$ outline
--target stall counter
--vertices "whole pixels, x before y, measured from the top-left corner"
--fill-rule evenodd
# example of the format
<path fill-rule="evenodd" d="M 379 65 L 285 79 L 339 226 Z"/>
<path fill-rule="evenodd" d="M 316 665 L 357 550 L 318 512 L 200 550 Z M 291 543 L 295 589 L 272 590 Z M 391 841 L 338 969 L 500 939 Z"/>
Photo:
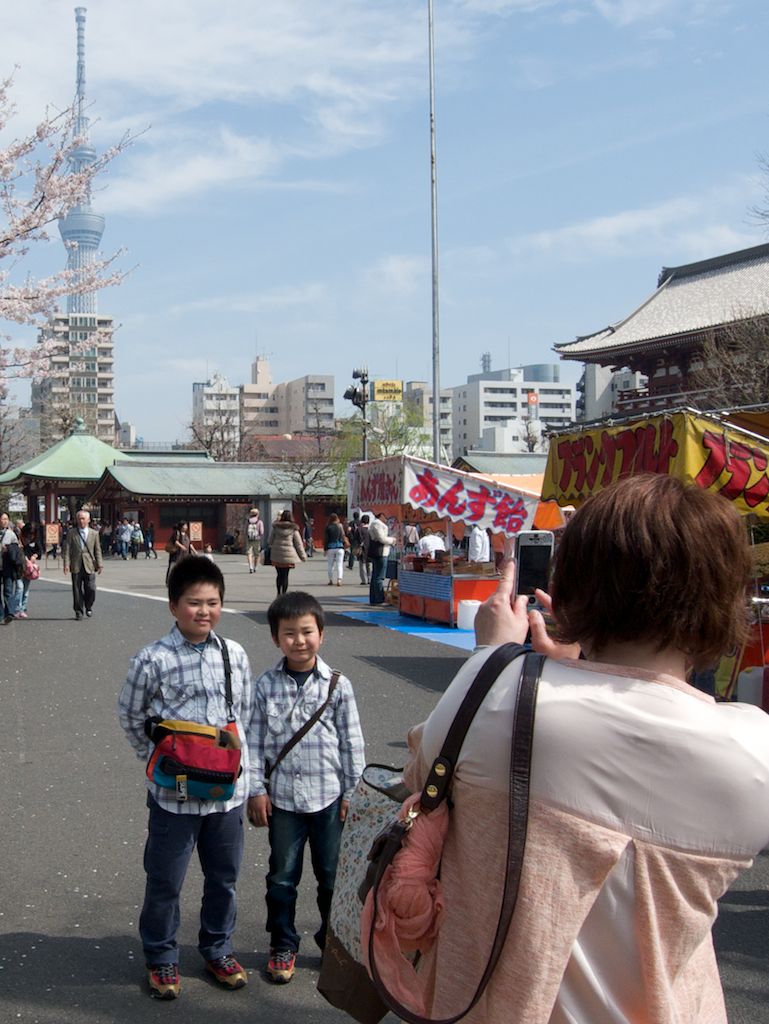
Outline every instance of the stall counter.
<path fill-rule="evenodd" d="M 399 594 L 399 610 L 401 614 L 413 616 L 427 620 L 445 623 L 452 627 L 456 625 L 459 601 L 472 600 L 484 601 L 496 591 L 499 580 L 498 576 L 489 574 L 469 574 L 465 573 L 453 575 L 401 569 L 398 576 Z"/>

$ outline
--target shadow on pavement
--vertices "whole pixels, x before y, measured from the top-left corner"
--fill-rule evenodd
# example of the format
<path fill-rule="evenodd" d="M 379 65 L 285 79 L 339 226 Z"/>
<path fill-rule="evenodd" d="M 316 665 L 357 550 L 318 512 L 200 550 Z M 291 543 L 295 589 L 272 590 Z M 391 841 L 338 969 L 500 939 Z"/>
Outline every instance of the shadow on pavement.
<path fill-rule="evenodd" d="M 58 1024 L 62 1022 L 109 1021 L 113 1024 L 148 1024 L 169 1019 L 169 1015 L 186 1024 L 206 1024 L 219 1019 L 245 1024 L 258 1018 L 264 1022 L 284 1021 L 288 1015 L 319 1024 L 344 1019 L 340 1014 L 318 997 L 307 1007 L 308 990 L 301 1001 L 291 992 L 270 984 L 263 976 L 265 954 L 241 952 L 238 957 L 249 972 L 249 986 L 236 992 L 224 991 L 207 975 L 197 949 L 188 945 L 181 948 L 182 997 L 172 1002 L 152 1000 L 146 986 L 144 965 L 136 936 L 84 937 L 49 936 L 32 932 L 17 932 L 0 936 L 0 1020 L 33 1019 L 40 1024 Z M 318 955 L 302 956 L 297 977 L 307 971 L 302 987 L 313 991 L 320 960 Z"/>
<path fill-rule="evenodd" d="M 466 663 L 466 658 L 402 657 L 374 656 L 359 655 L 360 660 L 375 666 L 381 671 L 403 679 L 420 688 L 439 693 L 443 693 L 459 670 Z"/>

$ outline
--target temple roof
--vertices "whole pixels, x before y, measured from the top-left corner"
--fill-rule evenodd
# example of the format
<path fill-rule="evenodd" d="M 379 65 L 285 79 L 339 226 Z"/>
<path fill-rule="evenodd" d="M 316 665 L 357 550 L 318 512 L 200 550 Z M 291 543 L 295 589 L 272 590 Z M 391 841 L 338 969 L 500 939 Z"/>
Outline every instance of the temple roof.
<path fill-rule="evenodd" d="M 106 466 L 121 461 L 129 461 L 131 457 L 86 432 L 80 420 L 70 435 L 24 463 L 0 475 L 0 485 L 13 484 L 25 477 L 80 481 L 95 481 L 100 478 Z"/>
<path fill-rule="evenodd" d="M 662 268 L 657 289 L 633 312 L 623 320 L 591 335 L 578 337 L 575 341 L 555 345 L 554 349 L 562 358 L 611 363 L 622 353 L 649 349 L 675 338 L 681 339 L 715 327 L 769 314 L 769 245 L 765 244 L 674 268 Z"/>
<path fill-rule="evenodd" d="M 527 452 L 507 454 L 487 451 L 476 451 L 472 450 L 454 460 L 451 466 L 465 471 L 481 473 L 495 477 L 500 474 L 509 475 L 536 474 L 544 472 L 547 462 L 547 453 L 531 453 Z"/>
<path fill-rule="evenodd" d="M 92 482 L 98 481 L 108 466 L 127 463 L 140 459 L 165 463 L 170 456 L 166 453 L 148 454 L 142 451 L 127 453 L 115 448 L 86 432 L 82 419 L 77 418 L 71 434 L 46 450 L 0 476 L 0 485 L 8 486 L 22 482 L 24 478 Z M 200 463 L 201 457 L 208 458 L 206 453 L 195 452 L 184 453 L 174 453 L 175 458 Z"/>
<path fill-rule="evenodd" d="M 219 499 L 247 502 L 260 495 L 276 496 L 296 494 L 297 479 L 276 463 L 210 463 L 205 465 L 190 463 L 154 465 L 147 463 L 138 464 L 132 461 L 107 466 L 92 494 L 93 500 L 98 500 L 101 494 L 118 489 L 138 498 L 152 499 L 193 498 L 200 500 Z M 308 487 L 305 492 L 310 497 L 330 495 L 336 489 L 326 481 Z"/>

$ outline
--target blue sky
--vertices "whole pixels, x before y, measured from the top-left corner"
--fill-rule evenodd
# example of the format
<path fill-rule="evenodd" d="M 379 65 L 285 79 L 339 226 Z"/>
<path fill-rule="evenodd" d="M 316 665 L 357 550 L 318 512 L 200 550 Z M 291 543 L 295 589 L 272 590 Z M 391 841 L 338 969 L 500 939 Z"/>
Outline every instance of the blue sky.
<path fill-rule="evenodd" d="M 99 308 L 122 324 L 116 339 L 116 409 L 149 441 L 181 437 L 191 417 L 191 384 L 219 370 L 233 383 L 248 381 L 254 354 L 267 354 L 275 382 L 314 372 L 334 373 L 340 414 L 353 411 L 340 399 L 355 365 L 366 362 L 373 378 L 431 379 L 430 207 L 426 0 L 163 0 L 92 0 L 87 3 L 87 87 L 97 146 L 106 147 L 126 130 L 143 133 L 104 178 L 94 205 L 108 217 L 103 250 L 127 249 L 121 265 L 136 268 L 120 288 L 100 294 Z M 455 386 L 480 369 L 480 353 L 490 351 L 493 367 L 556 360 L 550 346 L 599 329 L 631 312 L 654 288 L 659 270 L 765 241 L 765 232 L 747 212 L 763 198 L 756 153 L 769 151 L 769 96 L 765 59 L 769 5 L 758 0 L 435 0 L 442 385 Z M 74 3 L 60 0 L 4 0 L 0 73 L 15 72 L 16 134 L 29 127 L 47 104 L 65 105 L 73 94 L 75 67 Z M 56 239 L 36 252 L 32 266 L 39 273 L 64 265 L 64 250 Z M 565 364 L 567 379 L 576 379 L 578 366 Z"/>

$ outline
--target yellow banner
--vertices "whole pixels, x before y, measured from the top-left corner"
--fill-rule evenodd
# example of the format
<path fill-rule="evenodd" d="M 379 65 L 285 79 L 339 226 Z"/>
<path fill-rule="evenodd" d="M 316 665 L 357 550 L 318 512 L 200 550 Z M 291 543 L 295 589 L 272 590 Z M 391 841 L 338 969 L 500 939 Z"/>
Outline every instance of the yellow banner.
<path fill-rule="evenodd" d="M 650 472 L 673 475 L 685 481 L 722 494 L 733 502 L 741 514 L 753 513 L 769 519 L 769 445 L 719 421 L 682 412 L 636 420 L 630 423 L 591 430 L 558 435 L 551 440 L 542 494 L 542 500 L 555 500 L 562 505 L 578 505 L 590 495 L 621 478 Z"/>

